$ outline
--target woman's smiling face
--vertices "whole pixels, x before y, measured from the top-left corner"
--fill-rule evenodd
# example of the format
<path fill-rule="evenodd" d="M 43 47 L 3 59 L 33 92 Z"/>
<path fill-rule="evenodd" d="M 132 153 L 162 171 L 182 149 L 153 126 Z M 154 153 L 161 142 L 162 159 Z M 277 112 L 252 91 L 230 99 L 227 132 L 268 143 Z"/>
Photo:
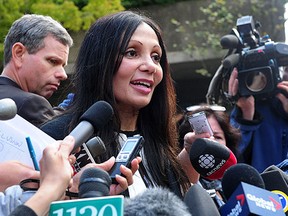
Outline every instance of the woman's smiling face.
<path fill-rule="evenodd" d="M 162 52 L 157 36 L 153 29 L 147 23 L 141 23 L 132 36 L 124 55 L 118 71 L 113 78 L 113 89 L 117 104 L 119 106 L 129 109 L 139 109 L 147 106 L 150 102 L 154 91 L 156 87 L 161 81 L 163 77 L 163 72 L 160 63 Z"/>

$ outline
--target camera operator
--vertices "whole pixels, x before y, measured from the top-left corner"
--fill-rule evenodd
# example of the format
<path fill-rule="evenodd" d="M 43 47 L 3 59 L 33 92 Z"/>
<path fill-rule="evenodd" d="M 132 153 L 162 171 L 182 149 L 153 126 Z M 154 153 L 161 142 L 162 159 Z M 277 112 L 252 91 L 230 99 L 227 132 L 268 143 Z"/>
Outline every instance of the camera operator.
<path fill-rule="evenodd" d="M 282 92 L 278 93 L 271 97 L 263 99 L 255 99 L 254 95 L 246 96 L 241 96 L 235 101 L 235 105 L 231 112 L 231 124 L 241 129 L 242 139 L 239 145 L 242 161 L 251 165 L 261 172 L 269 166 L 273 164 L 276 165 L 287 158 L 288 146 L 288 98 L 284 94 L 288 93 L 288 84 L 287 77 L 283 75 L 282 81 L 277 84 L 277 88 Z M 238 78 L 238 72 L 235 67 L 229 79 L 228 88 L 228 93 L 230 97 L 237 96 L 238 88 L 239 83 Z"/>

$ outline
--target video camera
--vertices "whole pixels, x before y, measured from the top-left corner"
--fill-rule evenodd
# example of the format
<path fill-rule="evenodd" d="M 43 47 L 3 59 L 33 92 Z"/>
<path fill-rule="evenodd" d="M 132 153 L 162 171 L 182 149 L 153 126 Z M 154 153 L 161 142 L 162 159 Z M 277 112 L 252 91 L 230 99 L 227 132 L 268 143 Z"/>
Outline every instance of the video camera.
<path fill-rule="evenodd" d="M 263 99 L 271 97 L 280 91 L 278 90 L 277 85 L 281 80 L 279 67 L 282 66 L 288 65 L 288 45 L 280 42 L 273 42 L 267 35 L 261 38 L 258 29 L 261 26 L 259 22 L 255 23 L 252 16 L 243 16 L 237 20 L 237 29 L 233 28 L 230 34 L 223 36 L 220 41 L 221 45 L 224 49 L 228 49 L 228 53 L 224 58 L 221 65 L 211 81 L 206 98 L 208 99 L 208 103 L 215 103 L 216 97 L 215 93 L 211 93 L 217 88 L 221 88 L 221 82 L 229 77 L 234 67 L 238 68 L 238 78 L 239 82 L 238 91 L 238 96 L 247 96 L 254 95 L 255 99 Z"/>

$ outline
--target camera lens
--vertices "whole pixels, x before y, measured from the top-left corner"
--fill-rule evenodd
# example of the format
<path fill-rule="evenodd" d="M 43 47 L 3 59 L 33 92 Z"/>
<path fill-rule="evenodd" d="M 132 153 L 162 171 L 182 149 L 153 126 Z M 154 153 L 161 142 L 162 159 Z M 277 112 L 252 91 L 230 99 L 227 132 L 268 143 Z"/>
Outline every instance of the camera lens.
<path fill-rule="evenodd" d="M 263 73 L 259 71 L 252 71 L 254 72 L 250 72 L 246 77 L 246 81 L 245 79 L 246 86 L 249 90 L 253 92 L 257 92 L 261 91 L 266 87 L 267 83 L 267 79 L 264 73 Z"/>

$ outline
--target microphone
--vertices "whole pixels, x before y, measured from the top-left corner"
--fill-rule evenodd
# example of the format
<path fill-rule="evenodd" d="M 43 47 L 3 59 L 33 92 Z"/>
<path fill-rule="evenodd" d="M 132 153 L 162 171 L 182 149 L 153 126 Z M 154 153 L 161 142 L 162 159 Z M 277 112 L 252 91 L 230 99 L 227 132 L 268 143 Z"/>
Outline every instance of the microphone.
<path fill-rule="evenodd" d="M 267 168 L 260 174 L 264 181 L 265 185 L 265 189 L 270 191 L 278 195 L 282 205 L 282 207 L 286 215 L 288 215 L 288 186 L 287 181 L 288 179 L 286 174 L 280 169 L 276 166 L 272 165 Z"/>
<path fill-rule="evenodd" d="M 205 138 L 197 138 L 192 144 L 191 149 L 189 153 L 191 164 L 200 175 L 210 180 L 214 180 L 221 179 L 223 175 L 225 170 L 231 166 L 236 164 L 237 160 L 235 156 L 229 148 L 224 145 L 217 142 L 213 140 Z"/>
<path fill-rule="evenodd" d="M 100 137 L 98 136 L 96 136 L 92 138 L 87 141 L 86 145 L 87 149 L 88 149 L 93 157 L 94 158 L 103 154 L 106 152 L 106 148 L 104 143 Z"/>
<path fill-rule="evenodd" d="M 101 129 L 102 127 L 106 125 L 113 115 L 114 113 L 112 108 L 110 104 L 104 101 L 98 101 L 92 105 L 80 118 L 80 123 L 71 131 L 70 135 L 74 137 L 75 139 L 75 144 L 72 153 L 75 153 L 75 150 L 79 147 L 84 143 L 93 135 L 94 131 Z"/>
<path fill-rule="evenodd" d="M 184 197 L 184 202 L 188 207 L 191 214 L 191 215 L 212 216 L 220 216 L 219 212 L 214 202 L 206 190 L 197 184 L 193 184 L 187 192 Z"/>
<path fill-rule="evenodd" d="M 227 169 L 223 175 L 222 184 L 223 193 L 228 200 L 225 205 L 220 207 L 220 212 L 222 216 L 235 215 L 243 216 L 252 215 L 285 215 L 278 196 L 270 191 L 264 189 L 265 185 L 263 179 L 255 168 L 247 164 L 239 163 Z"/>
<path fill-rule="evenodd" d="M 0 100 L 0 120 L 7 120 L 11 119 L 15 117 L 17 113 L 17 107 L 15 101 L 10 98 L 5 98 Z"/>
<path fill-rule="evenodd" d="M 99 168 L 92 167 L 90 168 L 85 169 L 80 177 L 78 189 L 79 191 L 79 195 L 78 193 L 79 198 L 89 198 L 96 197 L 109 196 L 110 186 L 112 183 L 112 181 L 108 173 L 104 170 Z"/>
<path fill-rule="evenodd" d="M 124 196 L 122 195 L 109 196 L 110 186 L 112 181 L 109 175 L 106 171 L 99 168 L 93 167 L 85 169 L 80 177 L 78 189 L 79 191 L 78 195 L 80 199 L 76 199 L 70 200 L 52 202 L 50 206 L 49 215 L 60 215 L 58 214 L 64 215 L 72 213 L 74 215 L 116 215 L 123 216 Z"/>
<path fill-rule="evenodd" d="M 228 56 L 223 60 L 222 64 L 224 68 L 228 69 L 235 66 L 236 65 L 237 65 L 240 60 L 240 54 L 236 53 L 237 54 L 232 54 Z"/>
<path fill-rule="evenodd" d="M 230 49 L 237 48 L 239 44 L 239 40 L 238 40 L 237 36 L 230 34 L 228 35 L 223 36 L 220 40 L 220 43 L 223 49 Z"/>
<path fill-rule="evenodd" d="M 86 153 L 88 157 L 87 163 L 88 162 L 89 164 L 89 160 L 93 163 L 95 163 L 95 159 L 99 156 L 105 153 L 106 152 L 106 148 L 105 145 L 100 137 L 96 136 L 87 141 L 87 142 L 82 144 L 83 148 Z M 77 155 L 76 153 L 75 155 Z"/>
<path fill-rule="evenodd" d="M 139 194 L 132 198 L 125 198 L 124 203 L 124 216 L 129 216 L 148 215 L 152 216 L 156 215 L 175 216 L 181 215 L 182 216 L 191 216 L 188 208 L 182 200 L 175 194 L 167 189 L 160 187 L 156 187 L 154 188 L 148 188 L 140 194 Z"/>
<path fill-rule="evenodd" d="M 265 185 L 263 180 L 258 171 L 253 167 L 247 164 L 243 163 L 239 163 L 237 164 L 232 166 L 228 169 L 226 170 L 224 174 L 221 182 L 222 184 L 222 188 L 225 198 L 228 199 L 236 189 L 241 182 L 244 182 L 255 186 L 264 189 Z"/>

